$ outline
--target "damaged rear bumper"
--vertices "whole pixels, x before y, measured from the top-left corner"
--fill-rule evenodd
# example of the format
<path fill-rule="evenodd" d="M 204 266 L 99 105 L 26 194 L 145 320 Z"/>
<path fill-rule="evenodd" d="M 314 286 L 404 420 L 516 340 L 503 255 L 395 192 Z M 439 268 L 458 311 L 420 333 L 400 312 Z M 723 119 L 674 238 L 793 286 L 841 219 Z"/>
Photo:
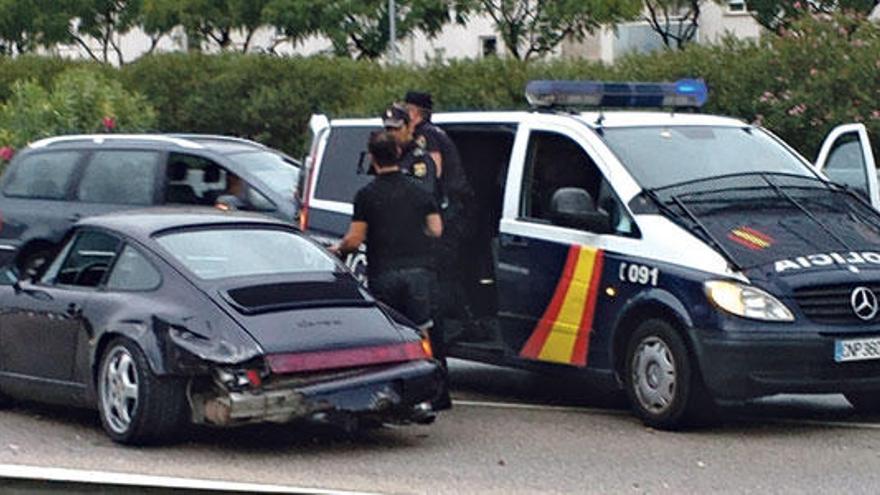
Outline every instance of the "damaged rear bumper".
<path fill-rule="evenodd" d="M 190 398 L 194 422 L 225 426 L 265 422 L 284 423 L 300 420 L 333 421 L 338 418 L 366 417 L 382 422 L 403 423 L 429 423 L 435 418 L 431 403 L 447 391 L 441 367 L 433 360 L 419 360 L 366 371 L 351 376 L 312 383 L 292 385 L 280 381 L 275 385 L 268 383 L 262 389 L 237 391 L 211 392 L 192 394 Z"/>

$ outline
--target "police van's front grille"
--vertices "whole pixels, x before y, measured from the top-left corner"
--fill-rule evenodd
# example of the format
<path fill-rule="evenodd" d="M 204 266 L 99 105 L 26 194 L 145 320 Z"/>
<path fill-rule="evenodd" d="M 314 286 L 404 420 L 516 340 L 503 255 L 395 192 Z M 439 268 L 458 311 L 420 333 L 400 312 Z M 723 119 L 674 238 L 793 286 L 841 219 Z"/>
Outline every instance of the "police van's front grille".
<path fill-rule="evenodd" d="M 854 312 L 851 301 L 852 292 L 857 287 L 863 286 L 868 288 L 880 298 L 880 282 L 871 284 L 850 284 L 826 286 L 817 286 L 795 289 L 794 298 L 804 314 L 812 321 L 825 324 L 862 324 L 869 323 L 857 316 Z M 871 322 L 880 321 L 880 315 L 878 315 Z"/>

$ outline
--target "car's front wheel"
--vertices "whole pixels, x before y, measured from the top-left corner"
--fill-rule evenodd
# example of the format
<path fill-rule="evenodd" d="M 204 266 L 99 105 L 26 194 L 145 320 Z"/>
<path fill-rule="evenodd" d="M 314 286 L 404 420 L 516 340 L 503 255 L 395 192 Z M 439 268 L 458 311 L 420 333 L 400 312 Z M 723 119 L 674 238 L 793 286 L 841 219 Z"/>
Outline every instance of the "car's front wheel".
<path fill-rule="evenodd" d="M 660 429 L 675 429 L 697 422 L 702 422 L 712 414 L 714 404 L 703 387 L 701 379 L 684 341 L 679 332 L 668 322 L 652 318 L 641 323 L 633 334 L 627 347 L 625 377 L 626 391 L 633 409 L 646 425 Z"/>
<path fill-rule="evenodd" d="M 116 442 L 128 444 L 144 444 L 160 442 L 171 437 L 184 423 L 187 410 L 184 387 L 178 380 L 156 376 L 151 370 L 144 354 L 136 344 L 124 338 L 117 338 L 109 344 L 102 357 L 97 381 L 98 407 L 102 424 L 107 434 Z"/>
<path fill-rule="evenodd" d="M 870 391 L 866 392 L 849 392 L 844 394 L 848 401 L 858 412 L 875 414 L 880 412 L 880 391 Z"/>

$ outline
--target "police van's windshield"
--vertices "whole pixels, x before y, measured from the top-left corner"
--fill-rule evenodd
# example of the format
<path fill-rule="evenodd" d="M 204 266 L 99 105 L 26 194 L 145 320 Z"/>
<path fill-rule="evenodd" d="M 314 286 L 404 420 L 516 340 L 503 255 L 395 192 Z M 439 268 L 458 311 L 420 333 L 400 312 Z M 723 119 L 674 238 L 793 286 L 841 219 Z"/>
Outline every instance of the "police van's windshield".
<path fill-rule="evenodd" d="M 650 127 L 604 128 L 603 135 L 605 141 L 641 186 L 647 189 L 653 189 L 689 181 L 724 175 L 754 172 L 786 173 L 811 177 L 816 177 L 798 158 L 766 133 L 753 127 L 660 126 Z"/>

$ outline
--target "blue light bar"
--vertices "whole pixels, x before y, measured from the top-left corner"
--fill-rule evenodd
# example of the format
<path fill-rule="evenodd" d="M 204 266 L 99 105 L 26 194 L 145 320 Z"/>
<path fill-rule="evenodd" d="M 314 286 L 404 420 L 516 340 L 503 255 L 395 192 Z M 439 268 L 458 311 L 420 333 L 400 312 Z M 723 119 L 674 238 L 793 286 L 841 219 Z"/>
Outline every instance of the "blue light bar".
<path fill-rule="evenodd" d="M 683 79 L 672 83 L 603 82 L 599 81 L 563 81 L 541 80 L 529 82 L 526 87 L 526 97 L 530 105 L 537 107 L 555 107 L 576 106 L 632 108 L 665 107 L 686 108 L 701 107 L 707 101 L 708 89 L 702 79 Z"/>

